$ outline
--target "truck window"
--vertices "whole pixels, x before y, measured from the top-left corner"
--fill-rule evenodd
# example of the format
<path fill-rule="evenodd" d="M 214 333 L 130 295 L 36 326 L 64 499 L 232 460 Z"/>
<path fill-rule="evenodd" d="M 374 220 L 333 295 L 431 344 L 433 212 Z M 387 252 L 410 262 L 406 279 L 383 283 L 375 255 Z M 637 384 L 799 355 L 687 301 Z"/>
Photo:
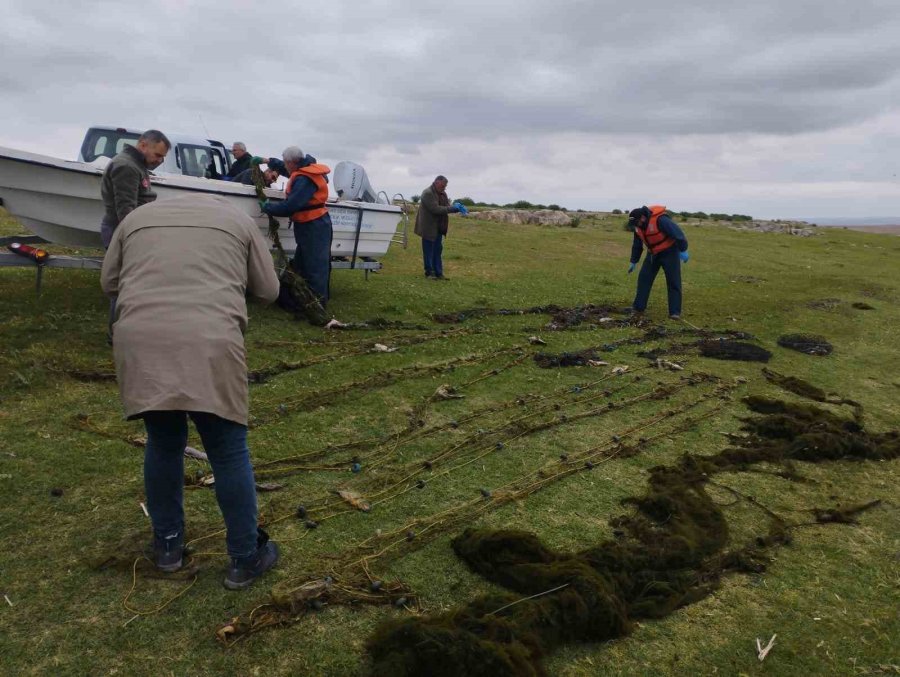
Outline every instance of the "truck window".
<path fill-rule="evenodd" d="M 112 130 L 92 129 L 88 131 L 82 146 L 82 156 L 85 162 L 91 162 L 102 156 L 112 158 L 124 148 L 125 144 L 136 145 L 140 134 Z"/>
<path fill-rule="evenodd" d="M 180 166 L 183 174 L 198 177 L 221 175 L 226 172 L 224 161 L 220 151 L 212 147 L 186 144 L 177 144 Z"/>

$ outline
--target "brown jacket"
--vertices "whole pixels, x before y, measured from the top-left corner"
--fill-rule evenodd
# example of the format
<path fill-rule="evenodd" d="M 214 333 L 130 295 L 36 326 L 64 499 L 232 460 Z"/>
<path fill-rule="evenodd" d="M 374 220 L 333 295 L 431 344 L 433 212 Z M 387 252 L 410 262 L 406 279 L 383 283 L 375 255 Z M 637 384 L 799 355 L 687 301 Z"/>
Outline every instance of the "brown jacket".
<path fill-rule="evenodd" d="M 105 294 L 118 297 L 114 330 L 114 356 L 121 397 L 127 418 L 149 411 L 174 410 L 207 412 L 246 425 L 248 418 L 248 385 L 243 334 L 247 325 L 246 291 L 268 303 L 278 298 L 279 283 L 266 240 L 252 219 L 220 197 L 193 195 L 155 202 L 131 213 L 116 229 L 103 263 L 101 282 Z"/>
<path fill-rule="evenodd" d="M 440 204 L 438 193 L 432 184 L 422 192 L 416 219 L 414 233 L 426 240 L 432 241 L 436 239 L 439 232 L 446 235 L 449 219 L 448 215 L 453 206 Z"/>
<path fill-rule="evenodd" d="M 105 169 L 101 183 L 101 194 L 105 208 L 103 222 L 110 226 L 115 227 L 134 209 L 155 200 L 157 196 L 150 185 L 149 172 L 144 157 L 134 146 L 126 145 L 123 150 L 112 159 Z"/>

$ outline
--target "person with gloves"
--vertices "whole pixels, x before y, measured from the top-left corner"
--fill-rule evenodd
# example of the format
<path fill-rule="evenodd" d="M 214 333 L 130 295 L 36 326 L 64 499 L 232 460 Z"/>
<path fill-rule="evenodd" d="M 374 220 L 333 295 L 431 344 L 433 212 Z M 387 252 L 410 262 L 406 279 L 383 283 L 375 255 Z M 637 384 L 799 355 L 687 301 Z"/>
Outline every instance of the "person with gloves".
<path fill-rule="evenodd" d="M 278 202 L 262 201 L 260 207 L 263 212 L 278 217 L 289 217 L 293 229 L 296 245 L 292 266 L 296 273 L 305 280 L 312 291 L 319 297 L 322 307 L 326 306 L 330 293 L 331 251 L 333 232 L 332 223 L 326 204 L 329 191 L 327 177 L 331 170 L 327 165 L 317 163 L 315 158 L 302 152 L 298 146 L 290 146 L 283 151 L 283 160 L 253 156 L 252 164 L 266 164 L 268 168 L 289 178 L 285 188 L 286 199 Z"/>
<path fill-rule="evenodd" d="M 442 260 L 443 238 L 448 234 L 449 220 L 448 215 L 455 213 L 468 214 L 465 206 L 458 202 L 450 203 L 446 190 L 448 182 L 446 177 L 438 175 L 431 185 L 422 192 L 414 232 L 422 238 L 422 246 L 425 277 L 444 281 Z"/>
<path fill-rule="evenodd" d="M 632 250 L 628 273 L 633 272 L 646 245 L 648 253 L 638 275 L 636 295 L 632 305 L 632 311 L 642 313 L 646 308 L 654 281 L 661 267 L 665 272 L 667 288 L 669 318 L 676 320 L 680 319 L 682 310 L 681 264 L 689 260 L 687 239 L 681 229 L 666 213 L 666 207 L 661 205 L 638 207 L 629 213 L 629 229 L 633 229 L 634 234 Z"/>

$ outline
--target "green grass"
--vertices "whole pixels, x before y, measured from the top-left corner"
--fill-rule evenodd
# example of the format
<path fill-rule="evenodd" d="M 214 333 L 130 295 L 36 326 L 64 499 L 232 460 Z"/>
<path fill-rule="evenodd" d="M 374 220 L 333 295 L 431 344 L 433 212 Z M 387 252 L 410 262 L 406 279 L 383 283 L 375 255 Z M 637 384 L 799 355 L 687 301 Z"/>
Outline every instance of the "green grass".
<path fill-rule="evenodd" d="M 141 436 L 141 424 L 123 421 L 115 384 L 73 381 L 64 371 L 112 369 L 104 332 L 107 307 L 95 272 L 47 270 L 42 299 L 36 299 L 30 269 L 0 269 L 0 539 L 0 590 L 15 606 L 0 599 L 0 652 L 3 674 L 238 675 L 365 675 L 364 641 L 379 622 L 400 613 L 388 608 L 331 608 L 288 627 L 264 631 L 227 650 L 213 639 L 216 626 L 264 602 L 272 585 L 307 572 L 326 572 L 326 556 L 416 516 L 432 514 L 572 450 L 583 449 L 653 412 L 658 403 L 555 429 L 511 443 L 507 450 L 364 514 L 340 516 L 308 534 L 297 520 L 282 521 L 270 529 L 284 552 L 281 566 L 246 593 L 229 593 L 220 586 L 225 556 L 206 557 L 196 585 L 160 613 L 136 617 L 121 605 L 133 582 L 130 570 L 93 570 L 87 563 L 99 552 L 113 550 L 122 537 L 149 529 L 139 504 L 143 499 L 140 449 L 74 428 L 77 414 L 118 436 Z M 805 521 L 808 508 L 883 499 L 882 506 L 863 515 L 860 526 L 833 525 L 799 530 L 793 545 L 779 550 L 764 576 L 731 576 L 717 593 L 662 620 L 642 623 L 631 636 L 604 644 L 568 645 L 548 659 L 552 675 L 764 674 L 898 674 L 900 661 L 898 464 L 894 463 L 800 465 L 801 472 L 817 482 L 801 485 L 747 472 L 722 479 L 792 520 Z M 900 356 L 895 329 L 900 321 L 900 238 L 827 229 L 812 239 L 738 231 L 709 225 L 686 228 L 693 256 L 684 270 L 685 319 L 696 326 L 748 330 L 775 354 L 769 367 L 862 402 L 871 429 L 900 428 Z M 382 318 L 429 324 L 429 314 L 479 306 L 518 308 L 543 304 L 630 303 L 636 278 L 625 274 L 631 244 L 620 217 L 582 219 L 579 228 L 511 226 L 454 218 L 444 253 L 448 283 L 423 278 L 417 239 L 384 257 L 385 270 L 366 281 L 358 271 L 335 271 L 331 309 L 342 321 Z M 542 315 L 470 320 L 471 334 L 409 346 L 390 354 L 365 354 L 283 374 L 251 388 L 251 413 L 264 423 L 250 430 L 251 450 L 257 463 L 403 427 L 409 410 L 442 383 L 460 384 L 503 362 L 503 358 L 366 392 L 352 391 L 321 407 L 277 416 L 278 406 L 311 391 L 347 384 L 389 368 L 436 362 L 516 344 L 539 332 L 554 353 L 634 335 L 632 330 L 541 332 Z M 720 431 L 735 432 L 745 411 L 736 399 L 729 408 L 688 432 L 661 439 L 635 458 L 610 462 L 485 516 L 479 525 L 532 529 L 552 547 L 577 549 L 609 537 L 608 519 L 622 512 L 619 499 L 644 492 L 647 467 L 674 461 L 682 453 L 714 453 L 727 443 Z M 490 588 L 454 558 L 447 534 L 375 570 L 379 575 L 411 584 L 427 613 L 453 608 Z M 599 369 L 538 370 L 530 361 L 463 389 L 466 399 L 437 403 L 426 412 L 427 423 L 446 421 L 481 406 L 598 378 Z M 252 306 L 247 342 L 251 368 L 330 353 L 336 346 L 304 342 L 323 338 L 322 331 L 292 320 L 277 309 Z M 391 476 L 388 469 L 359 474 L 319 472 L 285 478 L 285 490 L 259 496 L 263 515 L 280 515 L 320 492 Z M 749 380 L 738 392 L 783 395 L 763 381 L 758 365 L 691 358 L 686 368 Z M 189 537 L 217 529 L 221 520 L 211 491 L 186 492 Z M 836 346 L 833 356 L 818 359 L 776 347 L 777 336 L 794 331 L 822 333 Z M 139 578 L 132 604 L 148 609 L 167 601 L 184 583 Z M 736 539 L 763 528 L 763 518 L 744 504 L 727 509 Z M 472 431 L 462 429 L 401 449 L 405 460 L 419 458 Z M 664 283 L 660 277 L 651 300 L 650 317 L 666 324 Z M 323 336 L 326 341 L 362 338 L 389 344 L 396 330 Z M 608 357 L 613 364 L 642 365 L 636 347 L 623 347 Z M 755 638 L 766 640 L 776 632 L 779 638 L 764 664 L 755 657 Z M 811 309 L 810 300 L 840 299 L 832 310 Z M 0 219 L 0 235 L 22 231 L 9 217 Z M 203 550 L 223 552 L 224 543 L 212 538 Z M 868 301 L 876 310 L 854 310 L 854 301 Z M 297 344 L 268 347 L 262 343 L 293 340 Z M 480 425 L 497 424 L 508 412 Z"/>

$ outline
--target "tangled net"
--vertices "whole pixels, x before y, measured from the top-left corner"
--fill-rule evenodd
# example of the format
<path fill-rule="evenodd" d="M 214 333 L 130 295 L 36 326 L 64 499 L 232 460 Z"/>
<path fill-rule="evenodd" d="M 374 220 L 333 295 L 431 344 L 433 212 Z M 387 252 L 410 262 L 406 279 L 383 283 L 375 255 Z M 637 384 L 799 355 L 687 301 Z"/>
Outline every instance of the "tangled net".
<path fill-rule="evenodd" d="M 789 334 L 781 336 L 777 341 L 780 346 L 810 355 L 823 356 L 831 354 L 833 350 L 833 347 L 824 336 L 813 334 L 799 334 Z"/>
<path fill-rule="evenodd" d="M 531 533 L 508 530 L 493 531 L 468 529 L 453 541 L 454 552 L 476 573 L 516 594 L 490 594 L 446 614 L 389 621 L 380 626 L 367 644 L 376 677 L 479 675 L 494 677 L 547 674 L 540 660 L 560 644 L 575 641 L 602 641 L 628 634 L 635 619 L 664 617 L 676 608 L 701 600 L 715 589 L 728 571 L 761 572 L 767 565 L 767 549 L 791 541 L 791 525 L 752 499 L 733 492 L 764 511 L 769 518 L 769 528 L 743 547 L 729 549 L 729 528 L 721 508 L 705 490 L 718 473 L 744 471 L 761 462 L 788 463 L 792 461 L 881 460 L 900 458 L 900 432 L 868 433 L 859 424 L 813 406 L 751 396 L 745 400 L 750 410 L 763 415 L 744 420 L 744 429 L 750 434 L 736 445 L 710 457 L 686 456 L 674 466 L 651 468 L 648 493 L 625 501 L 637 510 L 611 521 L 616 538 L 576 553 L 552 551 Z M 862 512 L 878 505 L 878 501 L 843 509 L 813 509 L 817 523 L 852 522 Z"/>

